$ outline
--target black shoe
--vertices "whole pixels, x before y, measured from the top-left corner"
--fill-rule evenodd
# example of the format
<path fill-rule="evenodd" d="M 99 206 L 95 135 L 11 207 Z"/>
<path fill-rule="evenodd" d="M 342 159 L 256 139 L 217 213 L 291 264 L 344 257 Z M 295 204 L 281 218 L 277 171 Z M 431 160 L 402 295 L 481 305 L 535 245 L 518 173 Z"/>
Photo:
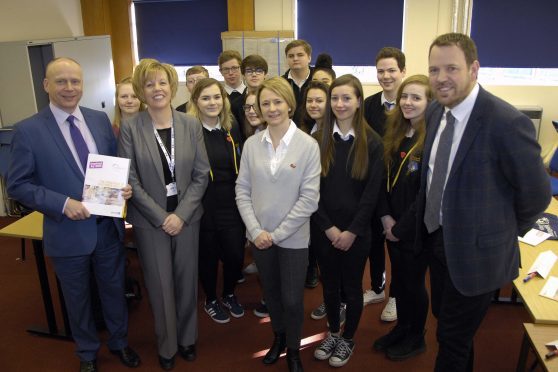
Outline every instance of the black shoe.
<path fill-rule="evenodd" d="M 298 349 L 292 349 L 288 348 L 287 351 L 286 357 L 289 370 L 289 372 L 303 372 L 303 369 Z"/>
<path fill-rule="evenodd" d="M 398 325 L 397 325 L 391 329 L 389 333 L 377 339 L 373 344 L 373 348 L 378 351 L 385 351 L 389 347 L 403 340 L 406 336 L 408 332 L 408 327 Z"/>
<path fill-rule="evenodd" d="M 186 347 L 179 345 L 178 347 L 178 351 L 181 356 L 187 361 L 194 361 L 196 358 L 196 351 L 195 344 L 193 344 Z"/>
<path fill-rule="evenodd" d="M 110 350 L 111 353 L 117 355 L 122 363 L 123 364 L 128 367 L 133 368 L 138 367 L 141 361 L 140 358 L 136 352 L 128 346 L 124 348 L 119 350 Z"/>
<path fill-rule="evenodd" d="M 311 267 L 309 266 L 307 270 L 305 285 L 306 288 L 315 288 L 318 284 L 319 280 L 318 279 L 318 271 L 317 267 Z"/>
<path fill-rule="evenodd" d="M 172 358 L 168 359 L 163 357 L 159 355 L 159 363 L 162 369 L 165 370 L 171 370 L 174 368 L 175 364 L 175 360 L 174 355 Z"/>
<path fill-rule="evenodd" d="M 93 361 L 80 361 L 80 372 L 97 372 L 97 367 L 96 360 L 91 360 Z"/>
<path fill-rule="evenodd" d="M 285 333 L 275 333 L 273 344 L 263 359 L 263 363 L 267 365 L 276 363 L 279 358 L 281 354 L 285 350 L 286 346 L 286 338 Z"/>
<path fill-rule="evenodd" d="M 390 360 L 397 361 L 401 361 L 424 352 L 426 351 L 426 346 L 424 338 L 424 333 L 419 335 L 410 335 L 405 338 L 400 342 L 392 346 L 388 347 L 386 351 L 386 355 Z"/>

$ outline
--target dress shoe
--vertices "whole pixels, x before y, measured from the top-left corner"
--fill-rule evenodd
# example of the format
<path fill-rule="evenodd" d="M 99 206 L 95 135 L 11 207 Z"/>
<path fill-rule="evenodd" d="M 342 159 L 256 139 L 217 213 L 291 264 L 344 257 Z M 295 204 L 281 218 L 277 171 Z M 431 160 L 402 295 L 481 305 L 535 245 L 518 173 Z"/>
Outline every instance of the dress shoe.
<path fill-rule="evenodd" d="M 97 372 L 97 367 L 96 360 L 91 360 L 93 361 L 81 361 L 80 364 L 80 372 Z"/>
<path fill-rule="evenodd" d="M 303 369 L 298 349 L 292 349 L 288 348 L 287 351 L 286 357 L 289 370 L 289 372 L 303 372 Z"/>
<path fill-rule="evenodd" d="M 133 368 L 137 367 L 140 363 L 141 362 L 140 358 L 136 352 L 128 346 L 127 346 L 122 349 L 118 350 L 110 350 L 111 353 L 117 355 L 122 363 L 123 364 L 128 367 Z"/>
<path fill-rule="evenodd" d="M 409 335 L 404 339 L 400 342 L 394 345 L 387 348 L 386 352 L 386 356 L 391 360 L 396 361 L 400 361 L 405 360 L 414 356 L 422 353 L 426 351 L 426 346 L 424 336 L 424 334 L 417 334 L 413 335 Z"/>
<path fill-rule="evenodd" d="M 286 346 L 286 338 L 285 333 L 275 333 L 273 344 L 263 359 L 263 363 L 267 365 L 276 363 L 279 358 L 281 354 L 285 350 Z"/>
<path fill-rule="evenodd" d="M 181 356 L 187 361 L 194 361 L 196 358 L 196 349 L 195 344 L 193 344 L 186 347 L 179 345 L 178 347 L 178 351 Z"/>
<path fill-rule="evenodd" d="M 402 341 L 406 337 L 408 333 L 409 327 L 398 324 L 391 329 L 389 333 L 377 339 L 373 344 L 373 348 L 378 351 L 386 351 L 390 347 Z"/>
<path fill-rule="evenodd" d="M 167 371 L 173 369 L 175 365 L 175 360 L 174 356 L 169 359 L 163 357 L 159 355 L 159 363 L 162 369 Z"/>

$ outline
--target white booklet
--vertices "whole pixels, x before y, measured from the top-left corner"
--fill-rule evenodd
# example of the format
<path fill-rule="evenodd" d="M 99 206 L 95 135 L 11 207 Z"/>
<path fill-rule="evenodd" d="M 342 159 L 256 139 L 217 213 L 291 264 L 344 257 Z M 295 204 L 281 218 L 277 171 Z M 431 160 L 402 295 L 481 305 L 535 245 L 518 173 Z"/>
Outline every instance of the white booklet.
<path fill-rule="evenodd" d="M 125 218 L 125 208 L 126 204 L 122 194 L 121 189 L 127 185 L 130 165 L 130 159 L 94 154 L 89 154 L 88 159 L 84 185 L 82 202 L 91 214 L 101 216 L 116 217 Z"/>
<path fill-rule="evenodd" d="M 552 236 L 549 233 L 545 232 L 535 229 L 531 229 L 530 231 L 526 233 L 524 237 L 518 237 L 519 241 L 533 246 L 536 246 L 541 243 L 547 239 Z"/>
<path fill-rule="evenodd" d="M 550 276 L 539 294 L 542 296 L 558 301 L 558 277 Z"/>

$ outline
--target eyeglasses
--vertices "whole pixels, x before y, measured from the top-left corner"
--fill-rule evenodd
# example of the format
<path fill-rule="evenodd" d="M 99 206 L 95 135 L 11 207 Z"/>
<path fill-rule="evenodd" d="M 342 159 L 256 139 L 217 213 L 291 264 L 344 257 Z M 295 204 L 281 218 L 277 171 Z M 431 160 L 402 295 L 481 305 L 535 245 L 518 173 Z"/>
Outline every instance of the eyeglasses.
<path fill-rule="evenodd" d="M 245 75 L 255 74 L 257 75 L 261 75 L 265 73 L 265 70 L 261 68 L 259 68 L 253 69 L 247 68 L 245 70 Z"/>
<path fill-rule="evenodd" d="M 255 111 L 256 111 L 255 106 L 256 105 L 245 104 L 247 105 L 243 105 L 243 108 L 245 112 L 248 112 L 253 109 Z"/>
<path fill-rule="evenodd" d="M 228 74 L 232 72 L 235 73 L 239 71 L 240 71 L 240 66 L 234 66 L 232 67 L 228 67 L 219 69 L 220 72 L 224 74 Z"/>

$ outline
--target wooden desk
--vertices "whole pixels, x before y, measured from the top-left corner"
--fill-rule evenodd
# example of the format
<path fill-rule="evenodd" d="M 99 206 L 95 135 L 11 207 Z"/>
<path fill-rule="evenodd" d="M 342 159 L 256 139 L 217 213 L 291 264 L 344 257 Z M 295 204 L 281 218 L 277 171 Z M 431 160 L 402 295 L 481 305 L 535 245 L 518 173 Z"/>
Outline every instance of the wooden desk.
<path fill-rule="evenodd" d="M 547 240 L 535 247 L 520 242 L 520 247 L 522 267 L 519 272 L 519 276 L 513 283 L 519 294 L 523 300 L 524 304 L 532 318 L 534 323 L 547 324 L 558 324 L 558 302 L 539 295 L 542 288 L 547 281 L 540 277 L 536 277 L 524 284 L 522 279 L 526 277 L 528 271 L 539 254 L 544 251 L 551 250 L 558 256 L 558 241 L 554 240 Z M 558 215 L 558 201 L 553 198 L 547 212 Z M 553 268 L 549 275 L 558 276 L 558 262 Z"/>
<path fill-rule="evenodd" d="M 42 244 L 43 232 L 43 215 L 38 212 L 33 212 L 9 225 L 0 230 L 0 236 L 31 239 L 34 251 L 45 312 L 47 320 L 48 328 L 33 326 L 29 327 L 27 331 L 34 334 L 55 338 L 71 340 L 70 328 L 61 288 L 57 279 L 57 284 L 65 330 L 59 330 L 57 325 L 47 272 Z"/>
<path fill-rule="evenodd" d="M 547 343 L 558 339 L 558 326 L 554 325 L 548 325 L 524 323 L 525 333 L 520 354 L 520 358 L 517 367 L 517 371 L 524 371 L 530 346 L 534 350 L 537 357 L 537 360 L 546 371 L 558 371 L 558 356 L 551 359 L 545 359 L 545 356 L 548 351 L 545 345 Z"/>

